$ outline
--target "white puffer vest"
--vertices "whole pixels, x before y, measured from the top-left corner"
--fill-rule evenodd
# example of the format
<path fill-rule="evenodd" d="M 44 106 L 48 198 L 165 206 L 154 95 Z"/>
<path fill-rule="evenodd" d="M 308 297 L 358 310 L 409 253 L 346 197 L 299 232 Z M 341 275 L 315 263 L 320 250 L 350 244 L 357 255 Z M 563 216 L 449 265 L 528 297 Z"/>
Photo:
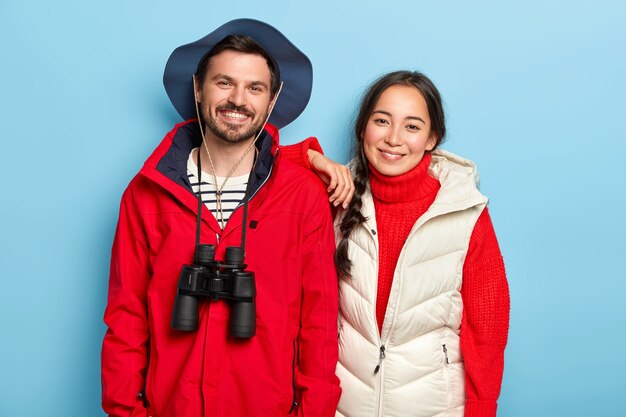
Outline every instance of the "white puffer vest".
<path fill-rule="evenodd" d="M 381 335 L 376 322 L 376 308 L 378 261 L 378 244 L 373 200 L 369 188 L 363 196 L 362 212 L 368 221 L 353 230 L 349 243 L 348 254 L 353 263 L 351 280 L 340 280 L 339 361 L 337 372 L 343 391 L 336 416 L 352 417 L 463 416 L 465 399 L 463 361 L 460 350 L 460 327 L 462 311 L 461 289 L 463 266 L 473 228 L 488 200 L 477 189 L 478 174 L 472 162 L 445 151 L 436 150 L 428 172 L 442 184 L 433 204 L 417 221 L 410 232 L 397 262 Z M 337 218 L 335 222 L 338 242 L 340 237 Z"/>

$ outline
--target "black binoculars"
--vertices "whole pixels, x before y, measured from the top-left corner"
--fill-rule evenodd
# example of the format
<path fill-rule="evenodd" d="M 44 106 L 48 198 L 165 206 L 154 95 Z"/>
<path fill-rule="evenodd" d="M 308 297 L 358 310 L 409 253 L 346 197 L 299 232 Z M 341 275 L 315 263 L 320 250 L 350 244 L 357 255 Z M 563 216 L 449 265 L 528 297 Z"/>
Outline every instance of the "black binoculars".
<path fill-rule="evenodd" d="M 254 273 L 245 269 L 243 248 L 239 247 L 227 247 L 224 262 L 214 261 L 215 247 L 209 244 L 198 244 L 195 249 L 194 264 L 183 266 L 179 279 L 171 324 L 174 329 L 185 331 L 196 331 L 198 326 L 198 307 L 199 299 L 204 298 L 210 300 L 226 299 L 230 302 L 229 335 L 238 338 L 250 338 L 255 335 L 256 324 L 255 297 L 256 293 Z"/>

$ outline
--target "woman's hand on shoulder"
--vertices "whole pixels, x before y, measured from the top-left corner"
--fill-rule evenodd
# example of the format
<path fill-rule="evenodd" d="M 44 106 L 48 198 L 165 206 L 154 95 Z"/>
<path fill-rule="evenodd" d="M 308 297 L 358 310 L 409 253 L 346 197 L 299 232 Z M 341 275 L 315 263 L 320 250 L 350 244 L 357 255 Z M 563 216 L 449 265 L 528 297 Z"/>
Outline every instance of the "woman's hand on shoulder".
<path fill-rule="evenodd" d="M 312 169 L 322 180 L 327 186 L 327 190 L 330 195 L 328 201 L 336 207 L 341 206 L 345 209 L 347 209 L 355 190 L 354 184 L 350 170 L 345 166 L 335 162 L 315 150 L 310 149 L 306 152 L 308 153 L 309 163 Z"/>

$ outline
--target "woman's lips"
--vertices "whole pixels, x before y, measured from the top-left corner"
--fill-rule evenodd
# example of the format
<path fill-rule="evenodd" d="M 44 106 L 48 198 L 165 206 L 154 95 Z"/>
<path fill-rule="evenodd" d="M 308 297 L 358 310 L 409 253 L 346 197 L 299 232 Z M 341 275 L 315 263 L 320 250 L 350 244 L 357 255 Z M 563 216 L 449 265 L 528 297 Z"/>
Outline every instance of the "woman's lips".
<path fill-rule="evenodd" d="M 390 161 L 396 161 L 400 159 L 405 155 L 402 154 L 397 152 L 393 152 L 385 150 L 380 149 L 378 150 L 384 159 Z"/>

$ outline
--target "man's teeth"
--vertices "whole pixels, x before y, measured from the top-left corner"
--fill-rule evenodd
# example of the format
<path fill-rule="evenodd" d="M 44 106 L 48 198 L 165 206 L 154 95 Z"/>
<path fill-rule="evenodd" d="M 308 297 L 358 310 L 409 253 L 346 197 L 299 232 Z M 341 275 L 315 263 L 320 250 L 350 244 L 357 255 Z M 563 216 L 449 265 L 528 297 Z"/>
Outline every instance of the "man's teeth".
<path fill-rule="evenodd" d="M 234 112 L 229 112 L 228 111 L 224 112 L 224 114 L 226 117 L 233 118 L 244 119 L 248 117 L 246 114 Z"/>

